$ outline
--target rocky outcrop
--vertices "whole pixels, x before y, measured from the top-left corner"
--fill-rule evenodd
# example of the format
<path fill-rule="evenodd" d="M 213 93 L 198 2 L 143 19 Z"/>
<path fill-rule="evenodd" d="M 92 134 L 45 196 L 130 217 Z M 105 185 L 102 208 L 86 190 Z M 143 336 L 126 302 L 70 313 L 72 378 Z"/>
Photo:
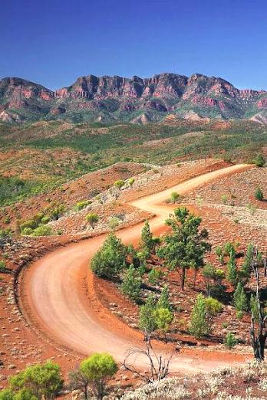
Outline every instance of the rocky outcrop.
<path fill-rule="evenodd" d="M 81 121 L 85 120 L 94 121 L 104 120 L 109 121 L 136 121 L 142 123 L 148 123 L 144 120 L 155 121 L 160 120 L 170 113 L 174 113 L 183 118 L 189 112 L 193 112 L 201 118 L 243 118 L 247 115 L 257 114 L 261 110 L 267 108 L 267 92 L 249 89 L 239 90 L 222 78 L 210 77 L 200 74 L 194 74 L 190 77 L 171 73 L 162 73 L 149 78 L 142 78 L 135 76 L 128 78 L 117 76 L 105 76 L 99 77 L 92 75 L 79 77 L 71 86 L 52 91 L 38 84 L 19 78 L 5 78 L 0 81 L 0 104 L 4 113 L 12 113 L 13 117 L 9 117 L 3 114 L 2 120 L 12 122 L 16 121 L 15 115 L 19 116 L 17 120 L 30 120 L 63 118 Z M 140 111 L 138 117 L 135 115 Z"/>

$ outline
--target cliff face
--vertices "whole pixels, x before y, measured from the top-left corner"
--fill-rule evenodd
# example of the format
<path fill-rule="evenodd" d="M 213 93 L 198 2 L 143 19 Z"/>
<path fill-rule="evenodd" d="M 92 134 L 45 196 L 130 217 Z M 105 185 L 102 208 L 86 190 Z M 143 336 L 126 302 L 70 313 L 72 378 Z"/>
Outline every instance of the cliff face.
<path fill-rule="evenodd" d="M 250 118 L 263 112 L 267 109 L 267 91 L 245 90 L 239 90 L 230 83 L 220 78 L 206 76 L 199 74 L 195 74 L 190 77 L 168 73 L 164 73 L 143 79 L 139 77 L 127 78 L 116 76 L 112 77 L 108 76 L 99 77 L 92 75 L 80 77 L 71 86 L 52 91 L 40 85 L 18 78 L 5 78 L 0 81 L 0 119 L 3 112 L 6 121 L 15 122 L 26 120 L 65 118 L 75 121 L 82 121 L 86 120 L 95 121 L 157 121 L 169 114 L 176 114 L 181 117 L 188 117 L 192 112 L 202 118 Z M 143 114 L 147 118 L 141 118 Z M 261 117 L 256 120 L 261 121 Z"/>

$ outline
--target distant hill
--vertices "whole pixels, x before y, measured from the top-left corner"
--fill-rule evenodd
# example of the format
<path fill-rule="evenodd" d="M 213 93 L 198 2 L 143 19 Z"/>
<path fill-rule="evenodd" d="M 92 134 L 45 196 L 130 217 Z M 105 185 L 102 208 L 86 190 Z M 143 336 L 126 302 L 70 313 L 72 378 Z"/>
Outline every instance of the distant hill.
<path fill-rule="evenodd" d="M 144 124 L 163 120 L 168 114 L 195 121 L 205 119 L 251 119 L 262 124 L 267 124 L 267 91 L 260 91 L 249 89 L 240 91 L 224 79 L 197 74 L 188 77 L 171 73 L 162 73 L 149 78 L 142 78 L 135 76 L 131 78 L 105 76 L 99 77 L 92 75 L 80 77 L 70 86 L 53 91 L 43 86 L 20 78 L 12 77 L 0 79 L 0 121 L 14 123 L 30 121 L 62 119 L 74 122 L 81 122 L 85 121 L 109 123 L 121 121 Z"/>

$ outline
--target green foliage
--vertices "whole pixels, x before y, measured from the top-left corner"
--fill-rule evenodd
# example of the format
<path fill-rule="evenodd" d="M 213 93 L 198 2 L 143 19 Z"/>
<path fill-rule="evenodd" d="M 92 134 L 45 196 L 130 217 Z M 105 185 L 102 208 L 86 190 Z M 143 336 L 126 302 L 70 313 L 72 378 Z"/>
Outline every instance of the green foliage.
<path fill-rule="evenodd" d="M 262 154 L 258 154 L 254 160 L 254 164 L 258 167 L 263 167 L 265 163 L 265 160 Z"/>
<path fill-rule="evenodd" d="M 108 224 L 110 229 L 113 231 L 117 228 L 121 221 L 118 217 L 112 216 L 109 220 Z"/>
<path fill-rule="evenodd" d="M 53 234 L 53 231 L 51 226 L 44 225 L 40 225 L 42 226 L 39 226 L 35 229 L 34 230 L 31 234 L 33 236 L 48 236 Z"/>
<path fill-rule="evenodd" d="M 252 294 L 250 298 L 250 310 L 255 322 L 259 322 L 259 310 L 258 303 L 256 298 L 257 297 Z"/>
<path fill-rule="evenodd" d="M 12 390 L 8 389 L 4 389 L 0 391 L 0 400 L 14 400 L 15 396 L 14 392 Z"/>
<path fill-rule="evenodd" d="M 170 303 L 170 300 L 169 289 L 168 285 L 165 285 L 163 288 L 160 296 L 157 303 L 157 307 L 162 308 L 168 309 L 168 310 L 172 311 L 172 307 Z"/>
<path fill-rule="evenodd" d="M 236 286 L 237 285 L 238 277 L 237 269 L 235 259 L 232 257 L 230 257 L 230 259 L 227 264 L 227 274 L 226 276 L 228 281 L 234 286 Z"/>
<path fill-rule="evenodd" d="M 165 262 L 170 269 L 182 268 L 182 275 L 181 284 L 182 290 L 184 289 L 185 275 L 185 271 L 190 267 L 197 270 L 204 265 L 204 254 L 211 249 L 211 245 L 204 240 L 208 238 L 208 233 L 206 229 L 199 230 L 201 218 L 193 215 L 185 207 L 181 207 L 174 210 L 174 214 L 165 223 L 172 228 L 172 233 L 165 236 L 163 245 L 158 249 L 158 255 L 165 260 Z"/>
<path fill-rule="evenodd" d="M 229 332 L 228 332 L 225 338 L 225 341 L 224 342 L 226 347 L 230 349 L 234 348 L 235 347 L 237 343 L 237 339 L 235 337 L 233 333 Z"/>
<path fill-rule="evenodd" d="M 153 331 L 154 332 L 157 328 L 157 326 L 155 318 L 156 300 L 151 294 L 147 299 L 146 303 L 140 307 L 139 312 L 139 325 L 140 329 L 144 332 L 145 336 L 149 337 Z"/>
<path fill-rule="evenodd" d="M 39 399 L 43 398 L 50 399 L 55 397 L 61 389 L 63 385 L 63 381 L 61 377 L 60 370 L 59 366 L 51 361 L 48 361 L 43 364 L 38 364 L 28 367 L 24 370 L 20 372 L 16 375 L 10 378 L 9 382 L 11 390 L 16 393 L 22 390 L 26 390 L 29 391 L 23 394 L 26 395 L 26 393 Z M 26 396 L 24 400 L 31 397 Z"/>
<path fill-rule="evenodd" d="M 260 187 L 257 187 L 254 195 L 256 200 L 262 201 L 264 198 L 263 192 Z"/>
<path fill-rule="evenodd" d="M 64 213 L 66 209 L 65 205 L 64 204 L 60 204 L 58 205 L 57 205 L 53 208 L 50 211 L 50 219 L 53 220 L 58 220 Z"/>
<path fill-rule="evenodd" d="M 253 258 L 254 248 L 253 244 L 249 244 L 245 255 L 243 264 L 241 270 L 241 275 L 246 278 L 250 278 L 251 272 L 251 265 Z"/>
<path fill-rule="evenodd" d="M 114 359 L 110 354 L 106 353 L 95 353 L 90 357 L 81 362 L 80 367 L 81 372 L 87 377 L 90 382 L 90 385 L 95 395 L 99 400 L 103 399 L 103 398 L 106 393 L 106 387 L 107 383 L 116 373 L 118 371 L 118 367 Z"/>
<path fill-rule="evenodd" d="M 203 295 L 199 294 L 196 299 L 191 315 L 190 321 L 190 325 L 189 330 L 191 334 L 197 338 L 200 338 L 209 334 L 209 328 L 207 318 L 208 317 L 207 312 L 207 308 L 205 299 Z"/>
<path fill-rule="evenodd" d="M 132 300 L 137 302 L 140 298 L 140 296 L 142 281 L 138 272 L 139 271 L 135 269 L 133 265 L 129 265 L 131 266 L 125 271 L 122 282 L 121 287 L 122 292 Z"/>
<path fill-rule="evenodd" d="M 167 308 L 159 307 L 158 306 L 154 312 L 155 324 L 156 322 L 157 329 L 163 330 L 165 332 L 167 331 L 169 327 L 173 320 L 174 316 L 172 312 Z"/>
<path fill-rule="evenodd" d="M 98 214 L 94 213 L 90 213 L 86 215 L 86 220 L 90 225 L 92 229 L 94 229 L 96 224 L 98 223 L 99 219 L 99 218 Z"/>
<path fill-rule="evenodd" d="M 248 310 L 247 297 L 243 286 L 241 282 L 240 281 L 237 285 L 233 298 L 234 302 L 235 309 L 238 311 L 246 311 Z"/>
<path fill-rule="evenodd" d="M 136 180 L 132 177 L 133 178 L 129 178 L 128 181 L 129 185 L 132 186 L 135 181 Z"/>
<path fill-rule="evenodd" d="M 172 192 L 170 196 L 170 199 L 173 204 L 177 203 L 180 199 L 180 195 L 176 192 Z"/>
<path fill-rule="evenodd" d="M 126 264 L 126 254 L 127 248 L 123 244 L 121 240 L 112 233 L 107 236 L 103 245 L 97 252 L 92 259 L 91 264 L 91 268 L 94 273 L 99 277 L 111 279 L 117 277 L 120 272 L 125 268 Z"/>
<path fill-rule="evenodd" d="M 6 273 L 8 270 L 6 267 L 5 261 L 4 260 L 0 260 L 0 273 Z"/>
<path fill-rule="evenodd" d="M 224 193 L 221 197 L 221 200 L 223 204 L 227 204 L 228 198 L 229 197 L 225 194 Z"/>
<path fill-rule="evenodd" d="M 148 221 L 146 221 L 143 228 L 142 227 L 141 238 L 141 249 L 147 254 L 147 258 L 155 251 L 156 241 L 153 237 L 152 233 L 150 229 L 150 226 Z"/>
<path fill-rule="evenodd" d="M 118 180 L 114 182 L 114 186 L 118 188 L 119 189 L 121 189 L 124 185 L 125 184 L 124 180 Z"/>
<path fill-rule="evenodd" d="M 217 286 L 217 287 L 222 285 L 222 281 L 225 277 L 225 275 L 224 271 L 220 269 L 216 269 L 212 264 L 207 263 L 203 268 L 203 274 L 206 284 L 207 292 L 208 296 L 210 295 L 211 291 L 211 289 Z"/>
<path fill-rule="evenodd" d="M 224 251 L 222 247 L 221 246 L 218 246 L 215 248 L 215 252 L 219 260 L 222 265 L 224 264 Z"/>
<path fill-rule="evenodd" d="M 151 283 L 153 285 L 157 284 L 160 280 L 162 278 L 163 274 L 162 270 L 159 268 L 152 268 L 149 273 L 148 276 L 149 283 Z"/>
<path fill-rule="evenodd" d="M 90 203 L 91 205 L 91 201 L 89 200 L 83 200 L 78 202 L 77 202 L 74 208 L 77 211 L 79 211 L 83 209 L 89 205 Z"/>
<path fill-rule="evenodd" d="M 236 316 L 238 320 L 242 320 L 242 319 L 244 315 L 243 311 L 239 310 L 238 312 L 237 310 Z"/>
<path fill-rule="evenodd" d="M 209 297 L 205 299 L 206 308 L 207 312 L 208 315 L 212 317 L 221 312 L 222 312 L 223 308 L 223 305 L 218 300 L 211 297 Z"/>

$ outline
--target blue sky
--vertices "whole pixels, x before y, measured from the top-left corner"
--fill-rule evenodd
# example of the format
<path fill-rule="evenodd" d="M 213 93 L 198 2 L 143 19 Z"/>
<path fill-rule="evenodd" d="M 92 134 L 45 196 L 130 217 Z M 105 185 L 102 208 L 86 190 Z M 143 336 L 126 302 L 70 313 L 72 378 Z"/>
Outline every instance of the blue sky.
<path fill-rule="evenodd" d="M 240 88 L 267 89 L 267 0 L 196 0 L 192 1 L 168 0 L 97 0 L 1 0 L 0 17 L 0 77 L 11 76 L 19 76 L 42 84 L 53 89 L 68 85 L 75 81 L 78 76 L 91 74 L 102 75 L 140 76 L 144 77 L 163 72 L 172 72 L 187 75 L 197 72 L 214 76 L 221 76 Z"/>

